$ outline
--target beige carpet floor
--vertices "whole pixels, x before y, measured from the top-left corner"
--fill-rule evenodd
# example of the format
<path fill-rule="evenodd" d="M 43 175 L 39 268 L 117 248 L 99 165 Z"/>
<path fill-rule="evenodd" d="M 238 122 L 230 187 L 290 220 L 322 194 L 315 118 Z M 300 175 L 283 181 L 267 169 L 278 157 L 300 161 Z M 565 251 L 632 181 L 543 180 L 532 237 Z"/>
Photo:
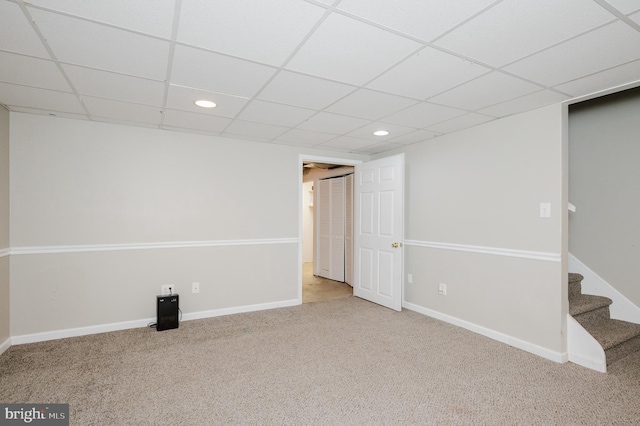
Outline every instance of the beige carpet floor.
<path fill-rule="evenodd" d="M 178 329 L 161 332 L 144 328 L 11 347 L 0 358 L 0 402 L 70 403 L 71 425 L 216 425 L 237 424 L 260 425 L 374 425 L 378 424 L 477 425 L 640 425 L 640 357 L 632 356 L 611 366 L 609 374 L 596 373 L 573 364 L 558 364 L 411 311 L 395 312 L 353 297 L 324 302 L 309 303 L 294 307 L 185 322 Z"/>

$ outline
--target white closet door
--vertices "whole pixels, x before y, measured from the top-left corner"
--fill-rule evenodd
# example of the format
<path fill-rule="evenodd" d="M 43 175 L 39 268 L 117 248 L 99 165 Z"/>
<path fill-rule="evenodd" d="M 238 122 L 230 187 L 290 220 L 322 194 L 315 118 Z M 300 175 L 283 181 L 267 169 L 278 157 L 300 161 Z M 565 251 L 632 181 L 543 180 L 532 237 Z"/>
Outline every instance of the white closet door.
<path fill-rule="evenodd" d="M 317 224 L 317 263 L 316 270 L 318 275 L 326 278 L 330 278 L 331 244 L 331 213 L 330 182 L 327 180 L 319 180 L 317 186 L 317 207 L 316 216 Z"/>
<path fill-rule="evenodd" d="M 344 282 L 345 278 L 346 236 L 345 231 L 346 221 L 345 176 L 341 177 L 319 180 L 317 187 L 318 196 L 317 215 L 317 266 L 316 271 L 317 275 L 337 281 Z"/>
<path fill-rule="evenodd" d="M 349 175 L 345 177 L 345 282 L 353 287 L 353 209 L 353 175 Z"/>
<path fill-rule="evenodd" d="M 330 279 L 343 282 L 345 279 L 345 178 L 338 178 L 330 179 L 331 185 L 331 250 Z"/>

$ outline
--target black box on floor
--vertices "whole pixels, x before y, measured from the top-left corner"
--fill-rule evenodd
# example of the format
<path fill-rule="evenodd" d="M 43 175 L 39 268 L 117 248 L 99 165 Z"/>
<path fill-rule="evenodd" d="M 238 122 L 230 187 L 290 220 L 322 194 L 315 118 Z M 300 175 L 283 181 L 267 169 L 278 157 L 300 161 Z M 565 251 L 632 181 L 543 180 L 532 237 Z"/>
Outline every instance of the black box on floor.
<path fill-rule="evenodd" d="M 157 331 L 161 331 L 171 329 L 178 328 L 179 324 L 179 295 L 176 294 L 169 295 L 157 296 L 157 318 L 156 327 Z"/>

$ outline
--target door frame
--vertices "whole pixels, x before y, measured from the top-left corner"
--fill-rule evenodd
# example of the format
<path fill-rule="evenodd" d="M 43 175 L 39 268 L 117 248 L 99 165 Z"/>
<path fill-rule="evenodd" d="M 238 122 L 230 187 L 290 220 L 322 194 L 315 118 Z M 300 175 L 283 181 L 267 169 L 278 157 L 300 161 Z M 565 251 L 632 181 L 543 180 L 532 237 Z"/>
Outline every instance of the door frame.
<path fill-rule="evenodd" d="M 360 160 L 359 160 L 336 157 L 330 157 L 304 154 L 300 154 L 298 158 L 298 192 L 297 196 L 298 202 L 298 304 L 302 304 L 302 247 L 303 225 L 303 215 L 302 211 L 303 205 L 302 193 L 303 173 L 303 166 L 304 162 L 314 162 L 325 163 L 348 166 L 353 166 L 364 163 Z M 355 228 L 355 220 L 353 225 Z"/>

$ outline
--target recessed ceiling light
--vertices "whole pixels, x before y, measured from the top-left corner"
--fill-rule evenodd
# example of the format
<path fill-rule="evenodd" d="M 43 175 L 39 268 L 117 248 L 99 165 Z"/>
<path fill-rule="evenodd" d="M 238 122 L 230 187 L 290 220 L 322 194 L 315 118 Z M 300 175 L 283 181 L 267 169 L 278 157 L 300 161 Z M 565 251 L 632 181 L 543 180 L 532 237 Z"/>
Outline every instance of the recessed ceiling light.
<path fill-rule="evenodd" d="M 389 131 L 383 130 L 380 130 L 373 132 L 373 135 L 378 136 L 385 136 L 389 134 Z"/>
<path fill-rule="evenodd" d="M 205 100 L 199 100 L 195 101 L 195 103 L 197 106 L 205 108 L 213 108 L 217 106 L 217 104 L 211 101 Z"/>

